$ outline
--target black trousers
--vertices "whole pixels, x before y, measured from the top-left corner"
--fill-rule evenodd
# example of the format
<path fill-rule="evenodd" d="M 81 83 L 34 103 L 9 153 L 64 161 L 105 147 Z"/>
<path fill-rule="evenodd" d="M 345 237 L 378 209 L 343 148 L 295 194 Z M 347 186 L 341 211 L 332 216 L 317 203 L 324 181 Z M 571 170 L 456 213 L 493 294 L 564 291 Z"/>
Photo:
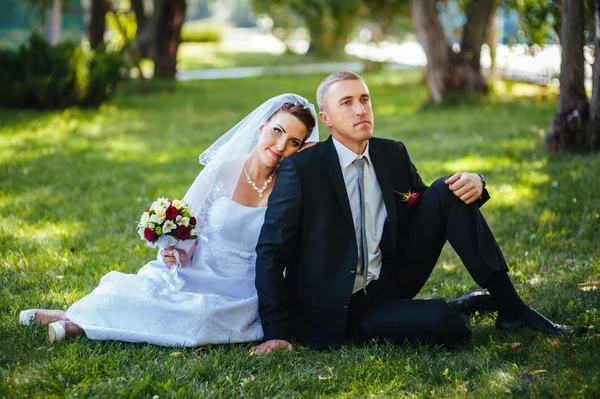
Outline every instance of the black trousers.
<path fill-rule="evenodd" d="M 379 279 L 368 284 L 366 295 L 362 290 L 352 296 L 347 327 L 347 338 L 364 342 L 374 339 L 385 339 L 398 343 L 432 343 L 436 344 L 459 343 L 470 337 L 472 333 L 468 320 L 441 299 L 413 300 L 414 296 L 421 290 L 431 274 L 446 241 L 450 242 L 474 280 L 483 288 L 492 271 L 508 270 L 505 260 L 488 225 L 476 204 L 466 204 L 453 194 L 444 181 L 445 177 L 437 180 L 420 196 L 417 204 L 410 212 L 408 227 L 400 232 L 398 244 L 398 261 L 397 270 L 382 269 Z"/>

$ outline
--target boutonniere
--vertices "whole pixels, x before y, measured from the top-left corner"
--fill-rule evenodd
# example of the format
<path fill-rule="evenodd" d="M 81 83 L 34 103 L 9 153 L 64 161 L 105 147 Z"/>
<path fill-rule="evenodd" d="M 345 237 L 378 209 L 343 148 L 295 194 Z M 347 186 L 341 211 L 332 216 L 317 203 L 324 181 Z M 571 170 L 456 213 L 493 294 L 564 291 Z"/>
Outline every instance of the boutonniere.
<path fill-rule="evenodd" d="M 395 193 L 400 196 L 401 200 L 402 201 L 406 203 L 407 208 L 413 208 L 418 200 L 418 199 L 421 194 L 420 192 L 414 192 L 409 190 L 409 191 L 405 193 L 399 192 L 394 190 Z"/>

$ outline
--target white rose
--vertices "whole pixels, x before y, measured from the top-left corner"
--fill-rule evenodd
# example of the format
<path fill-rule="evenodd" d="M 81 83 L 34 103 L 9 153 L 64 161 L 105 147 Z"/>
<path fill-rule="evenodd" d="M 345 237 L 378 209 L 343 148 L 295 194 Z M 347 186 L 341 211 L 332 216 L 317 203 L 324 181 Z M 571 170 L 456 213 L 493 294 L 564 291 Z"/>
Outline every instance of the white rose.
<path fill-rule="evenodd" d="M 162 218 L 155 214 L 151 215 L 149 222 L 156 224 L 160 224 L 163 221 L 164 217 Z"/>

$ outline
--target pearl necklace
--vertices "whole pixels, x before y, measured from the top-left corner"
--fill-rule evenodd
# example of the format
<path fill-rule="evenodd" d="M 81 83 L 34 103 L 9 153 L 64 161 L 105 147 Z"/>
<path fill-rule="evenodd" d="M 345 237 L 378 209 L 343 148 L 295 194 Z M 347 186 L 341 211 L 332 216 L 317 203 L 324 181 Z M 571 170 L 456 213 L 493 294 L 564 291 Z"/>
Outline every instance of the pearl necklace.
<path fill-rule="evenodd" d="M 260 198 L 261 197 L 262 198 L 264 192 L 272 181 L 276 171 L 275 169 L 273 172 L 265 182 L 262 188 L 258 188 L 254 181 L 252 181 L 252 180 L 246 169 L 245 164 L 244 165 L 243 170 L 245 174 L 247 181 L 252 187 L 252 188 L 258 192 Z"/>

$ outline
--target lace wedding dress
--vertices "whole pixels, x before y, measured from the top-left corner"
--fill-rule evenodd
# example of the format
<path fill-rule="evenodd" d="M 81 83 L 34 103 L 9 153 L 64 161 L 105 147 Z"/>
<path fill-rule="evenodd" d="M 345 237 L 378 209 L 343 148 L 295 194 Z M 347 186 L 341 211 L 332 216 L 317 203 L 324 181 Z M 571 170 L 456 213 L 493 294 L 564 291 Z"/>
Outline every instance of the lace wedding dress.
<path fill-rule="evenodd" d="M 67 318 L 84 330 L 88 338 L 96 340 L 117 340 L 131 342 L 144 342 L 166 346 L 198 346 L 210 343 L 231 343 L 261 340 L 263 335 L 258 313 L 258 300 L 255 288 L 255 248 L 264 218 L 266 207 L 254 208 L 241 205 L 226 197 L 221 197 L 212 204 L 206 225 L 200 232 L 200 237 L 192 259 L 186 267 L 179 269 L 179 275 L 185 282 L 180 291 L 173 291 L 164 277 L 167 269 L 161 261 L 153 261 L 147 264 L 136 274 L 129 274 L 113 271 L 104 276 L 94 291 L 71 306 L 67 311 Z"/>

